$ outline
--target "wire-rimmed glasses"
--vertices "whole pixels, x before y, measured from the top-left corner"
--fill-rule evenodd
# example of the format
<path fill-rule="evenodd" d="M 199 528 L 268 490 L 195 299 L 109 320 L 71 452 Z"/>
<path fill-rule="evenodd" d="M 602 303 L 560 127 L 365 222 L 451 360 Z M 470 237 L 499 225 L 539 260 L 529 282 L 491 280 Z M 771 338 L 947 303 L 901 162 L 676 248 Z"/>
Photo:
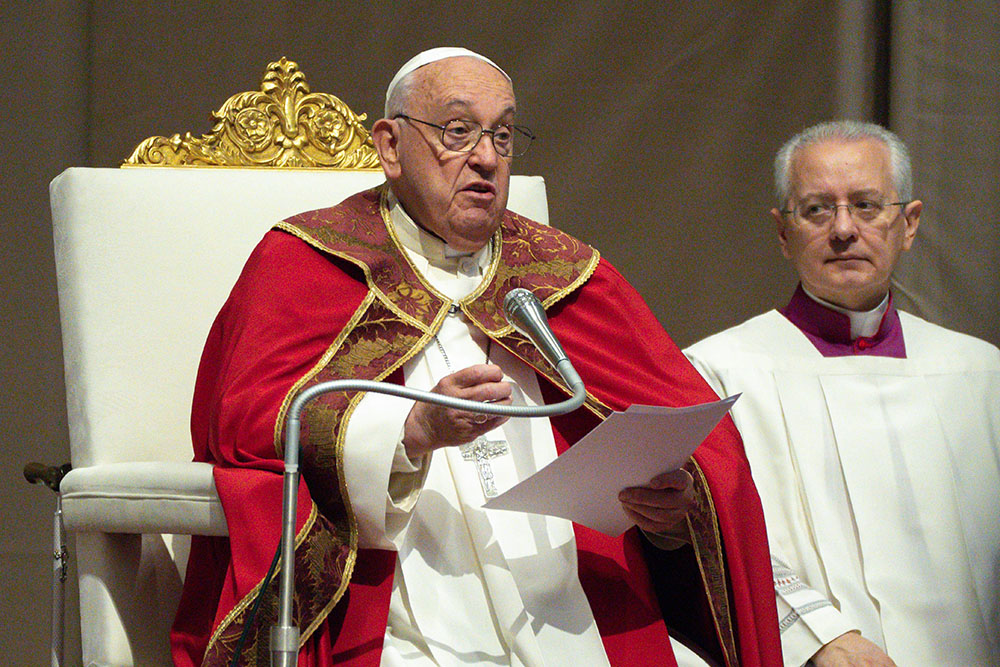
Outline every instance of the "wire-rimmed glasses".
<path fill-rule="evenodd" d="M 526 153 L 535 135 L 526 127 L 510 124 L 503 124 L 494 129 L 486 129 L 480 124 L 474 121 L 465 119 L 453 119 L 442 125 L 415 118 L 405 114 L 396 114 L 393 119 L 400 118 L 432 127 L 441 131 L 440 138 L 442 145 L 448 150 L 459 152 L 470 152 L 475 149 L 484 134 L 490 135 L 495 150 L 501 157 L 517 157 Z"/>
<path fill-rule="evenodd" d="M 836 216 L 838 209 L 846 208 L 849 216 L 857 222 L 869 224 L 877 224 L 885 221 L 887 212 L 894 206 L 906 206 L 909 201 L 885 202 L 874 199 L 862 199 L 846 204 L 837 204 L 829 202 L 807 200 L 799 203 L 792 208 L 780 211 L 785 215 L 793 214 L 796 220 L 818 226 L 829 224 Z"/>

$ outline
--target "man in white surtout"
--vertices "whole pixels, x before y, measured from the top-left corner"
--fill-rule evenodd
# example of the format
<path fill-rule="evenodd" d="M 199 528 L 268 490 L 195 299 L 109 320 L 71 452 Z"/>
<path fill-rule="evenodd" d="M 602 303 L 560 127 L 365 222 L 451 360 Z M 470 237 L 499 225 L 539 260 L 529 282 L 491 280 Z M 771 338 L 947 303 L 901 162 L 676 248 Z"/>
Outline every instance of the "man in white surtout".
<path fill-rule="evenodd" d="M 827 665 L 971 665 L 1000 663 L 1000 519 L 1000 350 L 983 341 L 941 328 L 894 308 L 890 287 L 891 272 L 916 235 L 923 203 L 913 199 L 909 157 L 898 137 L 877 125 L 855 122 L 832 122 L 810 127 L 786 143 L 774 161 L 778 207 L 771 211 L 782 251 L 798 273 L 801 282 L 789 304 L 697 343 L 684 352 L 721 396 L 743 393 L 733 411 L 765 509 L 785 663 Z"/>

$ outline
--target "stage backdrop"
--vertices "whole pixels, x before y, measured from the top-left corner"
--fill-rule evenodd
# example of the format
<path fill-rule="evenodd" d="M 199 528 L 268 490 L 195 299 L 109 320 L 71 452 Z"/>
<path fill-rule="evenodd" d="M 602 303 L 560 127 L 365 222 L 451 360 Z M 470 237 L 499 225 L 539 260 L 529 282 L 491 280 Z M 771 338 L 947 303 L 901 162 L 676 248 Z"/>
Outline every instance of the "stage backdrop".
<path fill-rule="evenodd" d="M 771 221 L 771 157 L 784 139 L 805 126 L 834 116 L 887 122 L 912 148 L 917 196 L 926 203 L 918 240 L 898 274 L 901 304 L 928 319 L 998 343 L 1000 189 L 996 185 L 1000 158 L 1000 7 L 996 2 L 804 0 L 665 2 L 494 3 L 297 1 L 184 3 L 55 0 L 45 3 L 9 2 L 0 6 L 3 42 L 2 203 L 0 366 L 4 436 L 0 485 L 0 565 L 4 593 L 0 598 L 0 641 L 9 664 L 44 664 L 48 642 L 51 494 L 23 483 L 19 472 L 27 460 L 62 462 L 68 459 L 61 353 L 48 206 L 47 182 L 69 166 L 117 166 L 145 136 L 210 130 L 209 113 L 234 92 L 257 89 L 266 64 L 283 56 L 298 62 L 315 91 L 333 92 L 371 121 L 381 113 L 384 87 L 398 66 L 417 51 L 436 45 L 464 45 L 494 58 L 514 78 L 522 120 L 540 135 L 530 153 L 515 164 L 516 172 L 543 175 L 547 180 L 552 223 L 595 245 L 637 286 L 669 332 L 683 345 L 786 301 L 795 280 L 777 248 Z"/>

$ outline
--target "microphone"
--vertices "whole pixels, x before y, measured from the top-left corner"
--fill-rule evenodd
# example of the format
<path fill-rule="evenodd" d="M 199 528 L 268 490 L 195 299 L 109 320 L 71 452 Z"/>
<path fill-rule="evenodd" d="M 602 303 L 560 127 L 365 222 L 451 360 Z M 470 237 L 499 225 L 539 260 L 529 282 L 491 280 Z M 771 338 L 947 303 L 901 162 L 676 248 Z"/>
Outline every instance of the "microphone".
<path fill-rule="evenodd" d="M 506 319 L 517 331 L 530 340 L 550 365 L 558 372 L 571 388 L 575 388 L 578 382 L 581 387 L 582 382 L 550 327 L 544 310 L 538 298 L 530 291 L 524 288 L 515 288 L 508 292 L 504 299 L 503 308 Z"/>
<path fill-rule="evenodd" d="M 568 358 L 549 326 L 546 314 L 537 297 L 530 291 L 524 288 L 515 288 L 508 292 L 504 299 L 503 308 L 506 319 L 516 330 L 530 340 L 551 366 L 556 367 L 559 362 Z"/>

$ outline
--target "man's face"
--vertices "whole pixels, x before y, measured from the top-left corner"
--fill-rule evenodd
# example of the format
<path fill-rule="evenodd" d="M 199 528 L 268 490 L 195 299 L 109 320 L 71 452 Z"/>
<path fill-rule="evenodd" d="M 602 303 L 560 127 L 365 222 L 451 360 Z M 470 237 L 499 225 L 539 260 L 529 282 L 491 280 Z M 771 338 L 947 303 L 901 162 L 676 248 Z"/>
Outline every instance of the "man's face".
<path fill-rule="evenodd" d="M 916 232 L 922 205 L 918 200 L 904 206 L 887 206 L 878 220 L 866 221 L 851 215 L 847 207 L 836 208 L 834 218 L 825 224 L 816 224 L 773 208 L 771 214 L 777 224 L 779 240 L 784 256 L 792 262 L 804 287 L 814 295 L 845 308 L 853 310 L 869 310 L 877 306 L 887 293 L 891 274 L 902 253 L 910 248 Z M 832 205 L 857 204 L 870 200 L 886 204 L 898 201 L 898 195 L 892 183 L 889 149 L 881 142 L 870 138 L 856 141 L 829 140 L 810 145 L 795 152 L 791 160 L 789 201 L 784 203 L 786 210 L 814 203 Z"/>
<path fill-rule="evenodd" d="M 406 211 L 415 221 L 457 249 L 473 252 L 484 246 L 499 226 L 507 203 L 511 161 L 496 154 L 490 135 L 484 135 L 471 152 L 450 151 L 441 146 L 441 130 L 400 118 L 395 120 L 379 120 L 373 132 L 388 181 Z M 432 63 L 417 70 L 405 112 L 409 116 L 442 126 L 454 119 L 473 120 L 489 130 L 513 121 L 516 107 L 511 84 L 500 72 L 485 62 L 469 57 L 454 57 Z"/>

